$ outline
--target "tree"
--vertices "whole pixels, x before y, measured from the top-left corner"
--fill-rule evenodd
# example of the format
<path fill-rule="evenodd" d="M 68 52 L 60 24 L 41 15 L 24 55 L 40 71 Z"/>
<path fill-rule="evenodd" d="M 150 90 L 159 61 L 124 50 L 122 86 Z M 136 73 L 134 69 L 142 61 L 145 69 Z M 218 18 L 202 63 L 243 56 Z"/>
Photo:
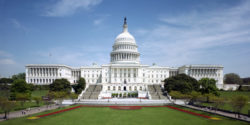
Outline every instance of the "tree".
<path fill-rule="evenodd" d="M 185 74 L 177 74 L 179 75 L 168 78 L 164 80 L 164 89 L 169 92 L 174 91 L 179 91 L 184 94 L 191 93 L 193 91 L 198 91 L 199 89 L 199 85 L 196 79 L 192 78 L 193 77 L 188 76 Z"/>
<path fill-rule="evenodd" d="M 25 80 L 25 73 L 18 73 L 17 75 L 13 75 L 12 78 L 13 80 L 17 80 L 20 79 Z"/>
<path fill-rule="evenodd" d="M 9 118 L 7 117 L 9 113 L 15 106 L 15 102 L 11 101 L 10 102 L 7 98 L 3 97 L 0 97 L 0 108 L 4 113 L 5 114 L 4 118 L 7 119 Z"/>
<path fill-rule="evenodd" d="M 53 83 L 49 85 L 49 90 L 52 91 L 56 92 L 61 91 L 63 91 L 69 93 L 71 92 L 71 88 L 70 83 L 68 80 L 63 78 L 64 79 L 56 79 Z"/>
<path fill-rule="evenodd" d="M 248 98 L 246 96 L 240 95 L 241 96 L 237 96 L 231 99 L 231 105 L 235 112 L 238 112 L 238 117 L 240 117 L 239 113 L 240 113 L 243 107 L 247 104 L 248 100 Z"/>
<path fill-rule="evenodd" d="M 49 93 L 49 97 L 53 97 L 51 98 L 59 100 L 58 101 L 58 103 L 60 106 L 61 107 L 63 99 L 68 95 L 68 92 L 62 91 L 52 91 Z"/>
<path fill-rule="evenodd" d="M 232 73 L 227 73 L 229 74 L 225 74 L 224 79 L 224 83 L 227 84 L 242 84 L 242 80 L 238 74 Z"/>
<path fill-rule="evenodd" d="M 42 98 L 40 97 L 33 97 L 33 101 L 34 99 L 37 105 L 38 107 L 39 105 L 42 100 Z"/>
<path fill-rule="evenodd" d="M 1 78 L 0 81 L 0 83 L 5 83 L 9 84 L 13 82 L 13 79 L 9 78 Z"/>
<path fill-rule="evenodd" d="M 215 112 L 217 111 L 219 107 L 223 107 L 225 104 L 225 99 L 223 98 L 221 98 L 214 96 L 211 98 L 211 100 L 213 103 L 214 108 L 216 109 Z"/>
<path fill-rule="evenodd" d="M 216 81 L 212 78 L 203 78 L 198 81 L 201 86 L 200 90 L 202 94 L 202 95 L 206 95 L 207 99 L 207 102 L 209 102 L 209 98 L 211 95 L 209 94 L 213 94 L 217 96 L 219 95 L 218 90 L 216 86 Z"/>
<path fill-rule="evenodd" d="M 21 106 L 23 107 L 25 102 L 28 100 L 30 100 L 30 94 L 28 93 L 16 93 L 16 100 L 21 102 Z"/>
<path fill-rule="evenodd" d="M 18 79 L 14 81 L 11 86 L 11 98 L 14 99 L 16 98 L 16 94 L 18 93 L 22 93 L 31 95 L 30 87 L 29 86 L 26 82 L 26 81 L 22 79 Z"/>
<path fill-rule="evenodd" d="M 80 78 L 77 82 L 78 84 L 72 86 L 74 89 L 76 94 L 80 94 L 85 88 L 86 84 L 86 82 L 84 78 Z"/>
<path fill-rule="evenodd" d="M 190 96 L 191 98 L 189 103 L 191 104 L 195 104 L 193 103 L 197 102 L 197 100 L 201 97 L 201 93 L 196 91 L 192 91 L 190 94 Z"/>
<path fill-rule="evenodd" d="M 248 85 L 250 85 L 250 77 L 246 77 L 248 78 L 242 78 L 243 84 Z"/>
<path fill-rule="evenodd" d="M 69 96 L 71 99 L 73 103 L 74 99 L 77 99 L 78 97 L 78 95 L 74 93 L 71 93 Z"/>
<path fill-rule="evenodd" d="M 8 78 L 3 78 L 1 79 L 0 80 L 0 96 L 7 97 L 5 98 L 9 98 L 10 94 L 10 84 L 14 81 L 12 79 Z"/>

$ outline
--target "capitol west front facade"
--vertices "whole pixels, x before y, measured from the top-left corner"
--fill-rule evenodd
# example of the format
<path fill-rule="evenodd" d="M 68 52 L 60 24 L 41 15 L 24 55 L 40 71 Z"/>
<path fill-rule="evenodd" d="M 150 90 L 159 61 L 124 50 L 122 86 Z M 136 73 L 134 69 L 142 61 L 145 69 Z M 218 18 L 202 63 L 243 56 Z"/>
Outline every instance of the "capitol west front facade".
<path fill-rule="evenodd" d="M 92 66 L 76 68 L 64 65 L 48 64 L 32 64 L 26 65 L 26 82 L 38 85 L 45 85 L 50 84 L 56 79 L 65 78 L 70 81 L 71 84 L 75 84 L 80 77 L 85 78 L 87 84 L 87 88 L 91 85 L 102 85 L 100 93 L 98 95 L 98 99 L 102 98 L 111 97 L 111 93 L 118 93 L 122 94 L 130 92 L 137 92 L 139 97 L 146 97 L 150 96 L 148 92 L 148 86 L 155 84 L 159 85 L 163 85 L 163 80 L 172 76 L 183 73 L 188 75 L 198 80 L 205 77 L 212 78 L 216 79 L 216 86 L 221 89 L 223 86 L 223 66 L 217 65 L 186 65 L 177 68 L 167 67 L 158 66 L 154 64 L 152 66 L 140 64 L 140 54 L 134 37 L 128 32 L 128 28 L 126 18 L 124 20 L 123 29 L 122 33 L 117 36 L 113 45 L 112 50 L 110 54 L 110 63 L 101 66 L 94 64 Z"/>

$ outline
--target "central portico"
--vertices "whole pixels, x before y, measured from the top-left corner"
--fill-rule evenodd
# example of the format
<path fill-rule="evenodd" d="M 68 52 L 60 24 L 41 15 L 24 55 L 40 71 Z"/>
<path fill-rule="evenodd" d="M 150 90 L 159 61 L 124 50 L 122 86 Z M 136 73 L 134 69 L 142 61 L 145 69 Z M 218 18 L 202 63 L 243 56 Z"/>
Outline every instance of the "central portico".
<path fill-rule="evenodd" d="M 138 46 L 136 45 L 136 41 L 134 37 L 128 32 L 128 27 L 126 18 L 125 16 L 124 21 L 122 33 L 119 34 L 116 38 L 113 46 L 112 47 L 112 51 L 110 54 L 110 64 L 106 65 L 102 65 L 102 67 L 106 67 L 106 69 L 108 69 L 109 80 L 108 82 L 103 84 L 103 89 L 100 95 L 100 98 L 105 98 L 112 97 L 112 94 L 118 94 L 118 97 L 122 96 L 123 97 L 127 97 L 129 94 L 134 93 L 140 97 L 146 98 L 146 92 L 147 88 L 145 84 L 142 83 L 141 68 L 146 66 L 147 65 L 144 66 L 140 64 L 140 54 L 138 51 Z"/>

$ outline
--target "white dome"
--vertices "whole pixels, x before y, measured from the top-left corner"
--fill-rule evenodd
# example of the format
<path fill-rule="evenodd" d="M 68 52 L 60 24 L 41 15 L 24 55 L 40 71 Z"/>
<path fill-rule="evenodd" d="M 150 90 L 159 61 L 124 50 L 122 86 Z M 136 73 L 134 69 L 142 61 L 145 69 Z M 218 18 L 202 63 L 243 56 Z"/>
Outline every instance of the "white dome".
<path fill-rule="evenodd" d="M 129 43 L 136 44 L 135 39 L 128 31 L 125 31 L 123 32 L 117 36 L 115 40 L 115 44 L 120 42 L 124 42 Z"/>
<path fill-rule="evenodd" d="M 137 48 L 138 48 L 136 44 L 135 39 L 128 31 L 127 23 L 126 22 L 126 18 L 124 19 L 123 32 L 118 35 L 115 40 L 115 42 L 113 46 L 113 49 L 110 55 L 111 57 L 111 63 L 130 63 L 137 64 L 139 63 L 140 53 L 139 53 Z"/>

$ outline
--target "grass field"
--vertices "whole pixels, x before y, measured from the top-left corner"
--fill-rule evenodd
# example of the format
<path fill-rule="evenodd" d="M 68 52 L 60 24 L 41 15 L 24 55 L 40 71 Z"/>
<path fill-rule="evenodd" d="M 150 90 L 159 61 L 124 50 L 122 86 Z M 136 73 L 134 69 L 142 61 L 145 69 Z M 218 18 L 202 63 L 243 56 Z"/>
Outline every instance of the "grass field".
<path fill-rule="evenodd" d="M 248 97 L 250 102 L 250 91 L 219 91 L 220 95 L 220 97 L 231 98 L 232 98 L 239 95 L 243 95 Z"/>
<path fill-rule="evenodd" d="M 250 92 L 234 91 L 219 91 L 220 95 L 220 97 L 222 97 L 228 99 L 228 101 L 223 107 L 219 107 L 219 108 L 231 111 L 233 111 L 232 107 L 229 102 L 230 99 L 240 95 L 243 95 L 248 97 L 248 101 L 250 102 Z M 248 110 L 250 110 L 250 103 L 247 103 L 245 107 L 242 109 L 241 113 L 248 114 Z M 213 106 L 213 104 L 211 103 L 202 103 L 202 105 L 207 106 Z"/>
<path fill-rule="evenodd" d="M 46 95 L 47 93 L 48 95 L 49 90 L 34 90 L 32 93 L 32 97 L 41 97 Z"/>
<path fill-rule="evenodd" d="M 216 116 L 223 120 L 214 120 L 203 118 L 204 117 L 195 116 L 165 107 L 145 107 L 141 109 L 137 110 L 121 110 L 111 109 L 107 107 L 81 107 L 83 108 L 76 109 L 58 114 L 41 118 L 34 120 L 28 120 L 27 117 L 19 118 L 5 121 L 0 123 L 0 125 L 17 125 L 15 124 L 22 125 L 52 125 L 50 124 L 59 125 L 78 125 L 82 124 L 87 125 L 208 125 L 212 124 L 221 125 L 248 125 L 248 123 L 240 121 L 229 119 L 224 117 Z M 198 113 L 209 115 L 211 115 L 203 112 Z M 44 112 L 39 114 L 45 114 Z M 39 115 L 37 114 L 33 116 Z"/>

